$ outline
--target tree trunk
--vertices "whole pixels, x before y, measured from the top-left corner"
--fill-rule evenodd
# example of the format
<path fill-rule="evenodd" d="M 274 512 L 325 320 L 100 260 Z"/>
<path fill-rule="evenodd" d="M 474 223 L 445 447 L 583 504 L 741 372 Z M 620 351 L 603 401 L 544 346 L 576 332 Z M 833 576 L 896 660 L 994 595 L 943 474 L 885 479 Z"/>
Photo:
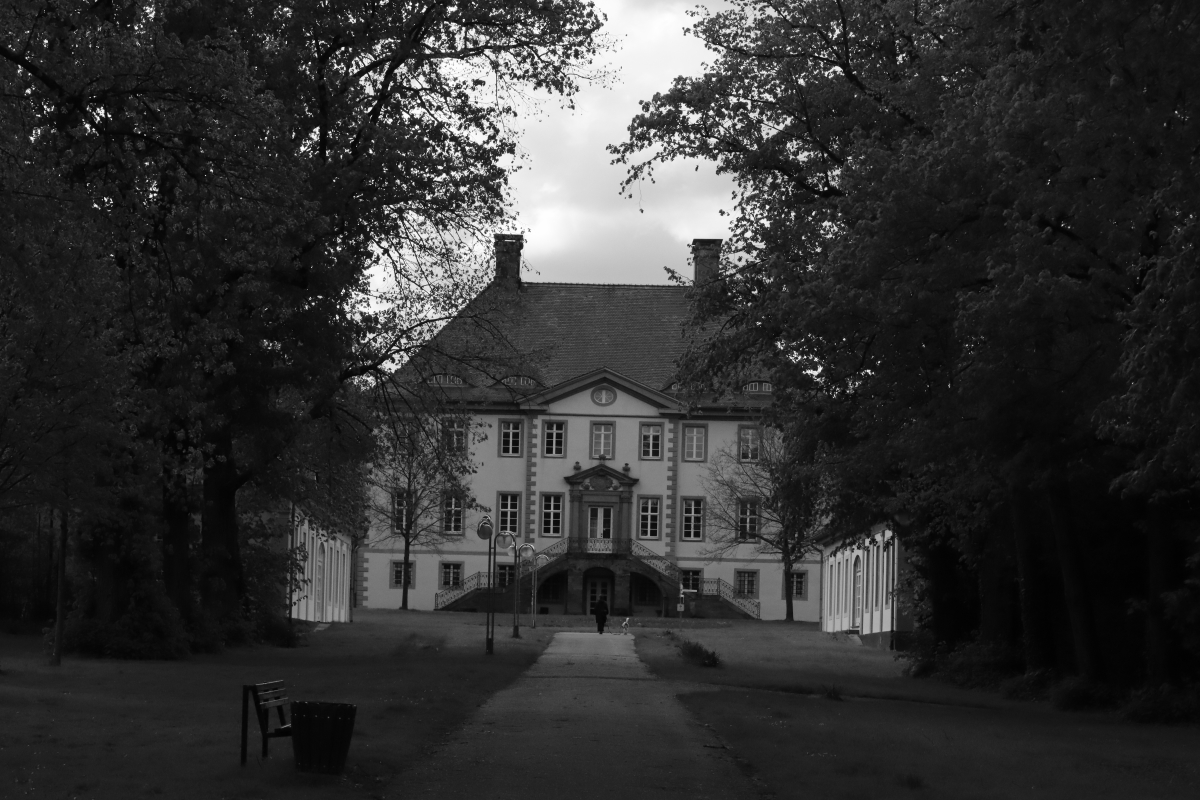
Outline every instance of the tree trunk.
<path fill-rule="evenodd" d="M 1061 480 L 1054 483 L 1048 491 L 1050 513 L 1063 581 L 1064 597 L 1068 612 L 1077 667 L 1081 675 L 1088 680 L 1097 680 L 1099 676 L 1099 666 L 1091 620 L 1090 606 L 1078 550 L 1073 531 L 1069 485 Z"/>
<path fill-rule="evenodd" d="M 1051 643 L 1051 632 L 1046 623 L 1050 610 L 1037 561 L 1037 532 L 1032 524 L 1031 509 L 1031 499 L 1027 490 L 1014 488 L 1010 492 L 1010 516 L 1018 576 L 1019 608 L 1026 665 L 1027 670 L 1045 669 L 1054 666 L 1054 655 Z"/>
<path fill-rule="evenodd" d="M 69 525 L 69 515 L 65 501 L 60 513 L 59 554 L 57 569 L 56 611 L 54 644 L 50 662 L 51 666 L 60 666 L 62 658 L 67 598 L 67 556 Z"/>
<path fill-rule="evenodd" d="M 402 583 L 402 601 L 401 610 L 408 610 L 408 598 L 410 562 L 410 538 L 406 536 L 404 539 L 404 547 Z"/>
<path fill-rule="evenodd" d="M 168 467 L 163 476 L 163 513 L 165 528 L 162 543 L 163 580 L 166 593 L 185 621 L 192 621 L 192 568 L 190 554 L 190 513 L 186 475 L 179 469 Z"/>
<path fill-rule="evenodd" d="M 1151 508 L 1146 521 L 1146 579 L 1145 660 L 1146 682 L 1148 686 L 1158 686 L 1170 682 L 1168 625 L 1163 615 L 1162 595 L 1169 589 L 1170 547 L 1162 515 Z"/>
<path fill-rule="evenodd" d="M 215 437 L 215 448 L 204 468 L 201 548 L 204 561 L 200 590 L 202 603 L 206 611 L 220 622 L 233 620 L 240 614 L 244 587 L 238 535 L 236 496 L 239 485 L 236 467 L 233 457 L 231 435 L 226 430 Z"/>

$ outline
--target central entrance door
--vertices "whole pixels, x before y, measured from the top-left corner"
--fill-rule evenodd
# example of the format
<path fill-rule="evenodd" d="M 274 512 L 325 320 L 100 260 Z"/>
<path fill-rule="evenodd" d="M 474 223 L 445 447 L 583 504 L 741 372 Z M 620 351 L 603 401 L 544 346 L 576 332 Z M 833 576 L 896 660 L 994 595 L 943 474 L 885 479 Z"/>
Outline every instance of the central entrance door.
<path fill-rule="evenodd" d="M 609 506 L 589 506 L 588 539 L 612 539 L 613 523 L 613 508 Z"/>
<path fill-rule="evenodd" d="M 594 578 L 588 579 L 586 588 L 588 613 L 590 615 L 594 614 L 595 605 L 602 599 L 607 603 L 611 613 L 612 605 L 611 588 L 612 584 L 611 580 L 604 578 Z"/>

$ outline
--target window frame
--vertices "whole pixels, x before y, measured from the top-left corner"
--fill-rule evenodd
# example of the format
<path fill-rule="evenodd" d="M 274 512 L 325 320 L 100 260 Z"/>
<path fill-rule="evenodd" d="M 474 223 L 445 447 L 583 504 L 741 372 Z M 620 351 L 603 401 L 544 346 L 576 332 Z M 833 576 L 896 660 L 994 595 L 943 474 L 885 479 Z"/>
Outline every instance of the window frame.
<path fill-rule="evenodd" d="M 666 427 L 665 423 L 661 421 L 640 421 L 638 430 L 639 434 L 638 447 L 638 460 L 645 461 L 661 461 L 664 457 L 664 450 Z M 646 455 L 644 447 L 645 443 L 645 429 L 649 427 L 657 427 L 659 430 L 657 436 L 657 455 Z"/>
<path fill-rule="evenodd" d="M 680 457 L 683 462 L 692 463 L 703 463 L 707 461 L 707 455 L 709 440 L 709 427 L 707 423 L 695 423 L 689 422 L 682 425 L 680 445 Z M 703 431 L 703 440 L 701 457 L 697 458 L 689 458 L 687 454 L 688 450 L 687 434 L 689 429 L 697 429 Z"/>
<path fill-rule="evenodd" d="M 389 588 L 394 589 L 403 589 L 403 584 L 395 580 L 397 567 L 402 567 L 404 564 L 403 558 L 398 560 L 391 560 L 389 563 Z M 415 559 L 410 558 L 407 567 L 407 585 L 410 590 L 415 587 L 415 568 L 416 564 Z"/>
<path fill-rule="evenodd" d="M 562 538 L 566 533 L 567 504 L 563 493 L 549 492 L 541 492 L 539 500 L 539 512 L 538 535 L 544 538 Z M 553 498 L 557 498 L 559 502 L 558 515 L 558 533 L 545 533 L 546 512 L 546 501 Z"/>
<path fill-rule="evenodd" d="M 735 596 L 740 597 L 754 599 L 758 598 L 761 590 L 760 571 L 756 569 L 752 570 L 742 569 L 735 569 L 733 585 Z M 739 582 L 743 576 L 750 576 L 753 583 L 753 592 L 744 592 L 739 590 Z"/>
<path fill-rule="evenodd" d="M 761 538 L 762 523 L 761 500 L 752 496 L 738 499 L 738 521 L 736 534 L 738 543 L 751 543 L 757 541 Z M 752 519 L 754 524 L 754 531 L 753 535 L 747 535 L 744 525 L 748 519 Z M 747 515 L 746 510 L 752 508 L 752 515 Z"/>
<path fill-rule="evenodd" d="M 463 582 L 463 572 L 464 562 L 451 562 L 443 561 L 439 563 L 439 584 L 440 589 L 456 588 L 461 586 Z M 457 568 L 457 583 L 446 583 L 447 567 L 453 572 L 453 568 Z"/>
<path fill-rule="evenodd" d="M 524 444 L 525 432 L 524 419 L 520 418 L 501 418 L 497 420 L 498 429 L 497 454 L 499 458 L 523 458 L 525 451 Z M 504 452 L 505 444 L 505 425 L 515 425 L 518 431 L 517 442 L 517 452 L 513 453 L 508 453 Z"/>
<path fill-rule="evenodd" d="M 567 431 L 568 427 L 567 420 L 557 419 L 547 419 L 542 421 L 542 442 L 541 455 L 546 458 L 566 458 L 567 448 Z M 557 425 L 561 426 L 561 451 L 557 454 L 552 454 L 547 452 L 547 444 L 550 442 L 548 426 Z"/>
<path fill-rule="evenodd" d="M 393 535 L 399 535 L 405 526 L 402 524 L 406 521 L 407 515 L 407 498 L 408 494 L 407 490 L 399 487 L 394 487 L 390 490 L 391 502 L 390 528 Z"/>
<path fill-rule="evenodd" d="M 452 536 L 460 536 L 464 534 L 465 528 L 465 503 L 462 497 L 455 494 L 448 494 L 443 497 L 441 505 L 441 531 L 443 535 Z M 453 512 L 448 506 L 452 503 L 457 504 L 457 509 L 453 510 L 457 512 L 458 518 L 458 526 L 457 530 L 453 529 L 447 525 L 448 519 L 448 514 Z"/>
<path fill-rule="evenodd" d="M 698 496 L 685 496 L 680 498 L 679 521 L 679 542 L 702 542 L 706 540 L 707 514 L 707 505 L 706 498 Z M 700 506 L 700 530 L 698 538 L 685 536 L 687 522 L 687 511 L 688 503 L 698 502 Z"/>
<path fill-rule="evenodd" d="M 759 463 L 761 460 L 762 442 L 762 428 L 758 425 L 743 424 L 738 426 L 737 433 L 737 454 L 739 463 Z M 755 455 L 751 458 L 743 455 L 743 445 L 742 438 L 744 432 L 753 434 L 751 444 Z"/>
<path fill-rule="evenodd" d="M 496 564 L 496 574 L 497 584 L 496 589 L 511 587 L 516 579 L 516 564 Z M 509 574 L 509 578 L 505 580 L 505 574 Z"/>
<path fill-rule="evenodd" d="M 439 432 L 441 439 L 441 444 L 447 453 L 458 454 L 468 452 L 467 433 L 467 424 L 465 420 L 441 420 Z"/>
<path fill-rule="evenodd" d="M 507 532 L 516 535 L 522 535 L 521 527 L 522 515 L 522 492 L 496 492 L 496 501 L 495 528 L 496 532 Z M 515 521 L 513 529 L 506 529 L 503 522 L 504 514 L 512 512 Z M 515 498 L 515 509 L 504 509 L 505 500 Z"/>
<path fill-rule="evenodd" d="M 792 569 L 791 578 L 793 583 L 792 590 L 794 591 L 794 584 L 797 576 L 800 576 L 803 586 L 803 591 L 799 594 L 793 593 L 791 596 L 794 601 L 807 601 L 811 583 L 810 578 L 810 570 L 806 569 Z M 787 599 L 789 589 L 786 578 L 784 575 L 785 579 L 782 586 L 782 595 L 783 599 Z"/>
<path fill-rule="evenodd" d="M 702 590 L 704 578 L 703 569 L 686 569 L 680 568 L 680 587 L 684 590 L 691 590 L 700 593 Z M 689 586 L 685 580 L 685 576 L 695 576 L 695 587 Z"/>
<path fill-rule="evenodd" d="M 648 541 L 661 541 L 663 537 L 663 513 L 664 507 L 662 495 L 638 495 L 636 499 L 637 505 L 635 513 L 637 520 L 637 539 Z M 642 526 L 643 518 L 642 506 L 643 502 L 656 502 L 655 534 L 651 536 L 644 535 Z"/>
<path fill-rule="evenodd" d="M 607 425 L 610 429 L 610 454 L 604 457 L 605 462 L 615 460 L 616 420 L 591 420 L 589 426 L 589 460 L 601 460 L 600 455 L 596 451 L 596 431 L 598 427 Z"/>

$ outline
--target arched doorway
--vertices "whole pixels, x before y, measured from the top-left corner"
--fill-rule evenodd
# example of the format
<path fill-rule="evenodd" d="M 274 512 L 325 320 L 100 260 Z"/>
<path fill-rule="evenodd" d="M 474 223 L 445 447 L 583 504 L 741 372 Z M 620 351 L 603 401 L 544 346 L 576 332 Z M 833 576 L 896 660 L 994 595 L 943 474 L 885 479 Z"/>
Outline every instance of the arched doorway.
<path fill-rule="evenodd" d="M 323 543 L 318 546 L 314 593 L 315 597 L 315 613 L 316 621 L 324 621 L 324 602 L 326 549 Z"/>
<path fill-rule="evenodd" d="M 863 586 L 862 563 L 860 556 L 856 556 L 854 560 L 853 573 L 853 595 L 852 618 L 852 628 L 861 629 L 862 615 L 862 596 Z"/>
<path fill-rule="evenodd" d="M 613 572 L 605 568 L 591 568 L 584 573 L 583 588 L 584 592 L 583 603 L 586 614 L 590 615 L 594 613 L 594 607 L 603 598 L 611 611 L 614 604 L 613 590 L 615 581 Z"/>
<path fill-rule="evenodd" d="M 633 606 L 635 615 L 649 616 L 662 614 L 663 606 L 663 594 L 656 582 L 641 574 L 635 572 L 630 574 L 631 605 Z"/>
<path fill-rule="evenodd" d="M 565 606 L 567 594 L 568 576 L 565 570 L 539 581 L 537 597 L 538 613 L 565 613 Z"/>

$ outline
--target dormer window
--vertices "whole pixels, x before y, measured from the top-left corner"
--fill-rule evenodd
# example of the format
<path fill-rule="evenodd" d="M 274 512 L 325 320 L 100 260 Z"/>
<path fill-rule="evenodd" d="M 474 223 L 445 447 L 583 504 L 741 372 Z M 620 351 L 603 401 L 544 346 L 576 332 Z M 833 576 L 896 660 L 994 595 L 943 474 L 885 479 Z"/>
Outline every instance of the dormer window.
<path fill-rule="evenodd" d="M 528 388 L 533 387 L 537 384 L 533 378 L 526 376 L 509 376 L 502 379 L 501 383 L 506 386 L 521 388 Z"/>
<path fill-rule="evenodd" d="M 454 375 L 443 373 L 429 377 L 428 382 L 435 385 L 452 386 L 463 386 L 463 379 Z"/>
<path fill-rule="evenodd" d="M 769 393 L 773 391 L 773 384 L 766 381 L 753 381 L 746 384 L 743 389 L 745 393 Z"/>

